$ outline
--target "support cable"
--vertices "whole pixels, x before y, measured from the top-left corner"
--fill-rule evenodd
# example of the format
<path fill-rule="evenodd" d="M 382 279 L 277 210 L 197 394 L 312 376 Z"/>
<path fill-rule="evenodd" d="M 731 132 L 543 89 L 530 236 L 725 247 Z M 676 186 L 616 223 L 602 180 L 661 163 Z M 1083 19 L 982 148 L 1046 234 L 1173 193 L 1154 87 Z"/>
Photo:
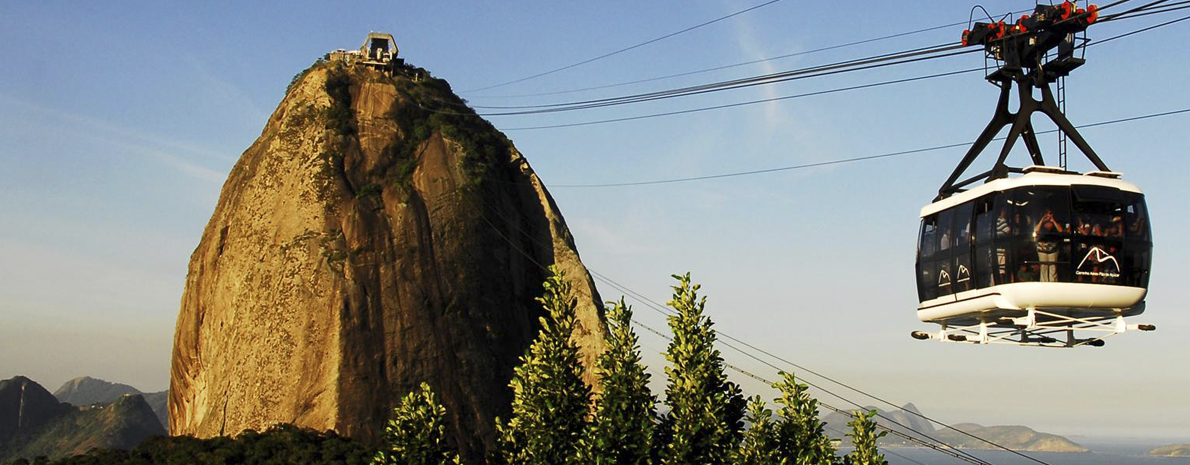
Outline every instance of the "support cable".
<path fill-rule="evenodd" d="M 886 40 L 969 24 L 969 21 L 960 21 L 954 23 L 924 28 L 845 43 L 827 46 L 760 59 L 672 74 L 623 82 L 567 90 L 511 95 L 483 96 L 473 96 L 470 98 L 503 99 L 548 96 L 574 93 L 612 88 L 676 78 L 756 64 L 776 61 L 784 59 Z M 1032 8 L 1009 13 L 1009 16 L 1032 11 Z"/>
<path fill-rule="evenodd" d="M 700 107 L 689 109 L 655 113 L 634 116 L 549 125 L 527 126 L 505 128 L 506 131 L 552 129 L 577 127 L 640 120 L 729 108 L 790 99 L 886 85 L 902 83 L 954 74 L 960 74 L 964 72 L 956 71 L 956 72 L 890 81 L 886 81 L 864 85 L 779 97 L 728 104 Z M 1092 41 L 1087 47 L 1108 43 L 1112 41 L 1177 23 L 1190 19 L 1190 17 L 1183 17 L 1103 39 Z"/>
<path fill-rule="evenodd" d="M 769 0 L 769 1 L 723 16 L 668 34 L 591 58 L 533 75 L 497 84 L 461 92 L 472 92 L 486 90 L 501 87 L 534 79 L 583 65 L 619 54 L 654 43 L 691 31 L 764 7 L 776 3 L 782 0 Z"/>
<path fill-rule="evenodd" d="M 820 162 L 761 169 L 699 176 L 628 182 L 585 184 L 556 184 L 551 186 L 557 188 L 607 188 L 680 183 L 763 174 L 864 161 L 908 155 L 966 146 L 970 146 L 974 142 L 961 142 L 916 149 Z M 1190 113 L 1190 108 L 1123 118 L 1076 126 L 1081 129 L 1167 116 Z M 1056 133 L 1057 129 L 1037 132 L 1037 134 Z M 992 140 L 1005 140 L 1004 136 Z"/>
<path fill-rule="evenodd" d="M 577 127 L 656 118 L 746 106 L 816 96 L 911 82 L 970 73 L 978 71 L 985 71 L 983 67 L 963 70 L 885 81 L 797 94 L 725 104 L 701 107 L 642 115 L 582 122 L 535 126 L 505 128 L 506 131 L 551 129 Z"/>
<path fill-rule="evenodd" d="M 499 116 L 526 115 L 597 108 L 608 106 L 644 102 L 775 83 L 920 61 L 974 52 L 978 50 L 959 51 L 940 55 L 922 57 L 918 55 L 943 52 L 956 49 L 962 46 L 936 46 L 819 66 L 676 89 L 602 99 L 543 105 L 496 107 L 491 108 L 527 108 L 523 111 L 480 113 L 454 112 L 426 106 L 419 102 L 413 102 L 424 110 L 442 114 L 458 115 Z M 627 117 L 563 124 L 509 128 L 505 130 L 528 130 L 573 127 L 645 119 L 741 106 L 773 101 L 904 82 L 910 82 L 917 79 L 909 78 L 904 80 L 888 81 L 867 85 L 768 99 Z M 1183 21 L 1178 19 L 1094 42 L 1090 45 L 1105 43 L 1124 37 Z M 450 102 L 441 102 L 447 105 L 455 105 L 470 110 L 465 104 Z M 1124 13 L 1143 11 L 1145 7 L 1140 7 Z M 901 59 L 890 64 L 883 61 Z M 1165 12 L 1190 6 L 1159 11 Z M 941 75 L 931 75 L 923 78 L 936 77 Z M 1118 1 L 1109 6 L 1123 3 Z"/>
<path fill-rule="evenodd" d="M 469 108 L 501 110 L 510 111 L 484 112 L 479 116 L 506 116 L 545 113 L 586 109 L 630 103 L 635 103 L 691 95 L 697 95 L 713 91 L 730 90 L 753 86 L 883 67 L 978 52 L 978 50 L 954 51 L 963 48 L 963 45 L 943 44 L 821 65 L 747 77 L 651 92 L 596 99 L 592 99 L 550 104 L 503 106 L 475 106 Z M 459 105 L 451 102 L 441 102 L 450 105 Z M 427 110 L 434 111 L 434 109 L 422 107 Z"/>

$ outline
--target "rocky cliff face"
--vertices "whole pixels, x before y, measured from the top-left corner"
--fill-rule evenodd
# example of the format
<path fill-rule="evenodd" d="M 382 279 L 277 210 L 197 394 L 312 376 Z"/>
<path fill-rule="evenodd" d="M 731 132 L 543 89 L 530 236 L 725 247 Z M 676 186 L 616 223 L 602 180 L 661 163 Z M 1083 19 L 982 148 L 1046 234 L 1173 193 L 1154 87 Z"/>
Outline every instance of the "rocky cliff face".
<path fill-rule="evenodd" d="M 279 421 L 370 439 L 378 435 L 398 397 L 425 380 L 443 397 L 462 454 L 475 459 L 494 442 L 493 417 L 507 414 L 511 370 L 536 334 L 542 310 L 533 299 L 540 294 L 546 265 L 558 265 L 573 280 L 579 296 L 579 324 L 574 334 L 589 368 L 602 347 L 601 302 L 556 205 L 523 156 L 497 131 L 467 108 L 446 83 L 407 66 L 390 76 L 368 69 L 319 64 L 299 77 L 270 119 L 260 137 L 241 157 L 225 183 L 217 206 L 191 259 L 176 330 L 169 391 L 170 433 L 206 437 L 266 427 Z"/>

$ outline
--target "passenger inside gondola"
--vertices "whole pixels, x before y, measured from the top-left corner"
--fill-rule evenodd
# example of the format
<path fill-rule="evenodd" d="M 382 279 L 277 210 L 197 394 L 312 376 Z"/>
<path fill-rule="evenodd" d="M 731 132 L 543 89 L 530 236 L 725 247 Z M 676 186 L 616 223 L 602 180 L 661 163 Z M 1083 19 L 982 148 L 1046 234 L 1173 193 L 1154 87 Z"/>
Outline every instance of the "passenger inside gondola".
<path fill-rule="evenodd" d="M 1035 228 L 1034 233 L 1040 268 L 1040 281 L 1045 282 L 1058 282 L 1057 265 L 1059 258 L 1057 238 L 1055 236 L 1064 232 L 1062 225 L 1055 219 L 1052 209 L 1046 209 L 1045 213 Z"/>

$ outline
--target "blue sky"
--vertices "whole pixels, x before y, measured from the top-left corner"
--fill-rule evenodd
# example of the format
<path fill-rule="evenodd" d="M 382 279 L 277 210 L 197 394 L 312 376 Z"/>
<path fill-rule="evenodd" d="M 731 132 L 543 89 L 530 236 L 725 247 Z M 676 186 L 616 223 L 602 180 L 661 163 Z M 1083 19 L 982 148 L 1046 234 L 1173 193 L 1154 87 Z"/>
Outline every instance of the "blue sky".
<path fill-rule="evenodd" d="M 234 160 L 258 135 L 292 77 L 330 49 L 357 47 L 369 30 L 392 32 L 405 59 L 445 79 L 474 105 L 520 105 L 612 96 L 753 75 L 957 41 L 962 26 L 699 75 L 590 92 L 531 97 L 525 96 L 629 81 L 748 61 L 967 20 L 971 5 L 954 1 L 816 3 L 785 0 L 743 15 L 593 63 L 510 86 L 466 92 L 585 60 L 762 2 L 362 2 L 347 6 L 322 2 L 288 4 L 132 2 L 112 6 L 57 2 L 7 3 L 0 7 L 0 245 L 0 379 L 23 373 L 53 389 L 72 376 L 91 375 L 155 391 L 167 387 L 170 346 L 187 264 Z M 586 265 L 661 303 L 668 298 L 669 274 L 690 271 L 704 286 L 709 313 L 720 330 L 898 403 L 911 402 L 944 421 L 1027 425 L 1066 434 L 1190 437 L 1190 372 L 1183 367 L 1190 350 L 1185 233 L 1190 227 L 1190 164 L 1183 139 L 1190 117 L 1181 115 L 1089 129 L 1084 134 L 1109 165 L 1146 191 L 1153 217 L 1156 256 L 1146 321 L 1160 327 L 1155 333 L 1118 335 L 1102 349 L 1056 350 L 938 344 L 911 340 L 907 333 L 918 328 L 912 267 L 918 214 L 963 154 L 959 148 L 852 164 L 692 183 L 600 189 L 553 187 Z M 801 164 L 971 141 L 990 118 L 997 91 L 977 74 L 656 119 L 549 130 L 512 129 L 631 116 L 767 98 L 981 66 L 977 54 L 925 63 L 662 102 L 548 116 L 492 117 L 550 186 L 663 179 Z M 1088 63 L 1068 80 L 1068 114 L 1075 125 L 1189 108 L 1188 21 L 1087 49 Z M 1091 38 L 1103 38 L 1178 17 L 1177 13 L 1092 26 Z M 659 369 L 665 341 L 640 330 L 648 361 Z M 727 361 L 769 377 L 774 371 L 725 348 Z M 1032 1 L 983 2 L 994 15 L 1032 7 Z M 663 317 L 637 304 L 641 322 L 662 329 Z M 757 382 L 741 379 L 748 392 L 770 396 Z M 1053 158 L 1055 138 L 1042 136 L 1042 150 Z M 1072 169 L 1087 170 L 1090 165 L 1072 153 Z M 620 293 L 601 284 L 605 299 Z"/>

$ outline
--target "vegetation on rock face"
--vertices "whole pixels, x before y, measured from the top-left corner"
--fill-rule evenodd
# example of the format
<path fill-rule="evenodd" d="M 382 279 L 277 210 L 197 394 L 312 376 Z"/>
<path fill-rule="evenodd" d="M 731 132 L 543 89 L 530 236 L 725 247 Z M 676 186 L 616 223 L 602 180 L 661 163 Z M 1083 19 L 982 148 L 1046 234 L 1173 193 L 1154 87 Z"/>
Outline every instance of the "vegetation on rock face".
<path fill-rule="evenodd" d="M 462 154 L 462 166 L 471 182 L 476 185 L 481 183 L 490 169 L 508 156 L 511 142 L 491 124 L 479 116 L 461 99 L 454 94 L 446 81 L 432 77 L 426 70 L 403 64 L 398 66 L 394 75 L 367 74 L 366 80 L 391 84 L 400 96 L 386 116 L 394 122 L 399 130 L 383 149 L 381 166 L 394 185 L 405 188 L 417 166 L 419 149 L 433 134 L 439 134 L 449 141 L 458 144 Z M 358 124 L 352 111 L 352 86 L 358 86 L 369 71 L 357 70 L 338 63 L 318 61 L 310 69 L 323 67 L 329 70 L 324 88 L 333 103 L 326 111 L 326 128 L 334 132 L 334 138 L 340 143 L 331 151 L 340 156 L 350 147 L 350 137 L 358 134 Z M 308 74 L 308 70 L 295 77 L 295 84 Z"/>
<path fill-rule="evenodd" d="M 548 318 L 541 318 L 541 330 L 537 339 L 522 358 L 522 364 L 516 368 L 510 385 L 513 390 L 512 413 L 507 423 L 497 425 L 500 435 L 500 456 L 495 459 L 511 465 L 552 465 L 578 462 L 578 447 L 588 427 L 587 417 L 591 400 L 590 388 L 582 381 L 582 368 L 577 345 L 570 339 L 575 322 L 576 301 L 562 271 L 551 266 L 550 275 L 545 284 L 544 296 L 538 299 L 549 314 Z"/>
<path fill-rule="evenodd" d="M 422 382 L 418 391 L 408 393 L 394 410 L 394 418 L 389 421 L 383 437 L 385 444 L 372 461 L 374 465 L 443 465 L 459 463 L 459 455 L 446 445 L 446 409 L 439 402 L 428 385 Z"/>
<path fill-rule="evenodd" d="M 596 398 L 591 428 L 580 449 L 583 463 L 601 465 L 644 465 L 649 463 L 656 412 L 655 408 L 656 400 L 648 388 L 649 377 L 642 362 L 638 339 L 631 327 L 633 311 L 622 299 L 608 307 L 606 315 L 608 319 L 607 348 L 597 361 L 597 370 L 602 391 Z"/>
<path fill-rule="evenodd" d="M 745 401 L 738 386 L 727 379 L 722 358 L 714 345 L 716 338 L 711 321 L 703 314 L 705 299 L 698 296 L 699 285 L 691 283 L 690 274 L 673 277 L 679 281 L 669 304 L 677 313 L 668 317 L 673 336 L 665 357 L 672 364 L 665 369 L 668 379 L 665 401 L 671 409 L 661 427 L 669 429 L 668 440 L 660 454 L 661 464 L 725 464 L 730 462 L 741 438 Z"/>
<path fill-rule="evenodd" d="M 327 110 L 327 129 L 331 129 L 341 136 L 349 136 L 355 134 L 357 130 L 355 119 L 351 106 L 352 102 L 350 89 L 352 84 L 352 78 L 344 68 L 340 66 L 330 68 L 324 87 L 331 100 L 331 105 Z"/>
<path fill-rule="evenodd" d="M 463 153 L 463 166 L 472 181 L 477 184 L 482 182 L 484 175 L 498 161 L 507 157 L 511 142 L 499 131 L 487 121 L 476 114 L 464 101 L 455 95 L 446 81 L 433 77 L 426 70 L 406 65 L 391 82 L 405 100 L 402 105 L 394 108 L 390 115 L 400 128 L 401 140 L 393 143 L 388 150 L 393 159 L 408 164 L 415 163 L 415 150 L 435 132 L 460 146 Z M 412 166 L 402 165 L 398 173 L 412 173 Z M 411 79 L 401 75 L 416 77 Z"/>

